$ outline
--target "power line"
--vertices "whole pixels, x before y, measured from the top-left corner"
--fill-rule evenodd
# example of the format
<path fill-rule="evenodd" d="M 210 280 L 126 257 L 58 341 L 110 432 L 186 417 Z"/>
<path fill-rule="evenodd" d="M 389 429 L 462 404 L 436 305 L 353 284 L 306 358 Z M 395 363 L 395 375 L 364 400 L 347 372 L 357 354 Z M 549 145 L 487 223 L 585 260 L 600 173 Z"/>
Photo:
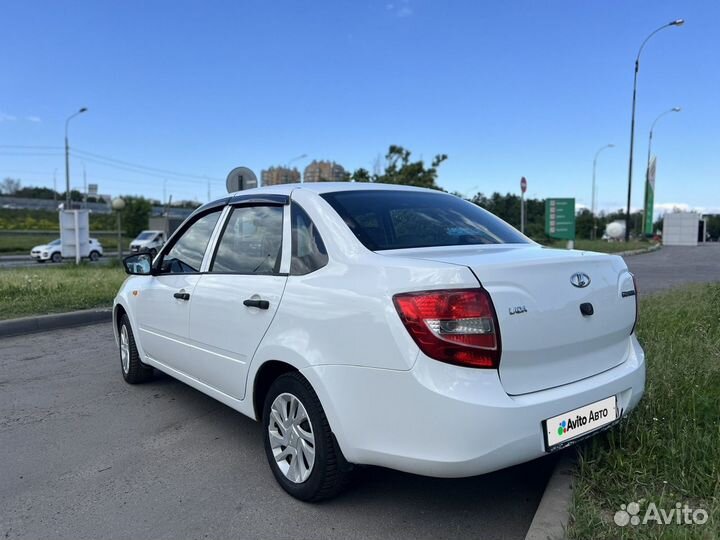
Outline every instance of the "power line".
<path fill-rule="evenodd" d="M 186 173 L 139 164 L 71 147 L 71 153 L 74 157 L 98 164 L 140 174 L 162 178 L 166 176 L 176 177 L 175 181 L 191 182 L 191 180 L 179 180 L 181 179 L 191 179 L 194 184 L 210 182 L 223 183 L 224 179 L 202 175 Z M 30 157 L 43 156 L 61 156 L 62 152 L 55 153 L 45 152 L 29 152 L 24 150 L 63 150 L 63 147 L 51 146 L 16 145 L 0 145 L 0 154 L 8 156 L 26 156 Z M 2 151 L 1 149 L 22 150 L 22 152 Z"/>
<path fill-rule="evenodd" d="M 113 158 L 75 148 L 71 151 L 81 156 L 90 156 L 94 158 L 103 160 L 131 167 L 143 169 L 167 175 L 169 175 L 197 179 L 205 181 L 212 180 L 220 182 L 224 180 L 218 178 L 210 177 L 206 175 L 200 175 L 185 173 L 164 169 L 143 165 Z"/>

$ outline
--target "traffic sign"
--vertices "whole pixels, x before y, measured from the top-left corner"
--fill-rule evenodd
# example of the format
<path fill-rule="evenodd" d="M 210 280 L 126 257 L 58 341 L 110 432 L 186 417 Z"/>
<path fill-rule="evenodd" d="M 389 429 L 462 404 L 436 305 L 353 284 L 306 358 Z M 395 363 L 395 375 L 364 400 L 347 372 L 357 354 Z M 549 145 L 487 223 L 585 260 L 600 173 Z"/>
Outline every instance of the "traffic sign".
<path fill-rule="evenodd" d="M 545 233 L 552 238 L 571 240 L 575 239 L 575 198 L 547 198 L 545 204 Z"/>
<path fill-rule="evenodd" d="M 526 192 L 527 188 L 527 181 L 525 177 L 522 177 L 520 182 L 521 192 L 524 194 Z"/>

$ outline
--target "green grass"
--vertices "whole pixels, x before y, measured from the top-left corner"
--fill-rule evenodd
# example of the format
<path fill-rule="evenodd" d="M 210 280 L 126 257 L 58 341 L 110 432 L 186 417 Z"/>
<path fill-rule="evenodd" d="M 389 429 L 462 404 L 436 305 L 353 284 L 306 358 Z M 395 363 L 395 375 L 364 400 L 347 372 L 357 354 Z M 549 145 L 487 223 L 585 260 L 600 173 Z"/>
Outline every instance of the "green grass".
<path fill-rule="evenodd" d="M 569 535 L 572 539 L 720 538 L 720 283 L 690 286 L 641 300 L 638 334 L 647 355 L 647 375 L 646 394 L 637 409 L 619 427 L 578 446 L 579 459 Z M 674 509 L 677 502 L 706 510 L 711 518 L 705 525 L 645 525 L 617 527 L 612 518 L 621 506 L 634 501 L 641 503 L 641 518 L 650 502 L 667 511 Z"/>
<path fill-rule="evenodd" d="M 10 234 L 6 233 L 0 234 L 0 255 L 21 254 L 25 254 L 29 255 L 30 250 L 35 246 L 48 243 L 59 238 L 59 232 L 55 233 L 25 234 Z M 115 251 L 117 246 L 117 238 L 113 235 L 100 235 L 91 232 L 90 236 L 99 240 L 103 246 L 104 250 L 111 251 Z M 126 244 L 130 241 L 124 237 L 123 240 Z"/>
<path fill-rule="evenodd" d="M 592 240 L 580 239 L 575 241 L 575 245 L 574 249 L 600 252 L 607 253 L 615 253 L 625 251 L 640 249 L 647 249 L 653 245 L 651 242 L 639 240 L 632 240 L 628 242 L 609 242 L 602 240 Z M 565 248 L 568 242 L 564 240 L 555 240 L 548 244 L 549 247 L 560 248 Z"/>
<path fill-rule="evenodd" d="M 99 307 L 111 307 L 113 299 L 126 276 L 122 268 L 117 265 L 83 265 L 41 266 L 34 268 L 12 269 L 0 269 L 0 319 L 8 319 L 32 315 L 38 315 Z"/>

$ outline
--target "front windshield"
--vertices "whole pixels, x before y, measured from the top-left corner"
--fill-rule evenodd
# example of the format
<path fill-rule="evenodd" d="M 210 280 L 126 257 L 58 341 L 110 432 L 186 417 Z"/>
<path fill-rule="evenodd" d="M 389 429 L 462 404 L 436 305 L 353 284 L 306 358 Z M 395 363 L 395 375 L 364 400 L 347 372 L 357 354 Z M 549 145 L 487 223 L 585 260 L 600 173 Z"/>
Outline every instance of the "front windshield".
<path fill-rule="evenodd" d="M 527 238 L 505 222 L 476 205 L 456 197 L 439 192 L 435 193 L 415 191 L 387 190 L 356 190 L 329 193 L 322 195 L 338 213 L 361 242 L 372 251 L 425 247 L 486 244 L 529 243 Z"/>
<path fill-rule="evenodd" d="M 61 241 L 60 239 L 57 239 L 47 245 L 53 246 L 60 245 Z"/>
<path fill-rule="evenodd" d="M 136 240 L 148 240 L 154 237 L 156 233 L 146 231 L 139 234 Z"/>

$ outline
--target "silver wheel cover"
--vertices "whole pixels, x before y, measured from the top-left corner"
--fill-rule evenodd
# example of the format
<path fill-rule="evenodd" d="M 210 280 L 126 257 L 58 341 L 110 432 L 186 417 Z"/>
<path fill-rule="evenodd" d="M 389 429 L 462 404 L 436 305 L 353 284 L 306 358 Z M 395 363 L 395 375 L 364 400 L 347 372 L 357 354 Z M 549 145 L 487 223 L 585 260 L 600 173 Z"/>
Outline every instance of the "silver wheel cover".
<path fill-rule="evenodd" d="M 123 371 L 126 375 L 129 371 L 130 358 L 130 354 L 129 337 L 127 327 L 124 325 L 122 325 L 120 335 L 120 349 L 122 368 Z"/>
<path fill-rule="evenodd" d="M 313 469 L 315 458 L 315 441 L 313 428 L 306 410 L 300 400 L 295 396 L 289 393 L 282 393 L 275 398 L 270 409 L 268 428 L 269 442 L 278 467 L 285 477 L 293 483 L 303 483 L 308 479 Z"/>

